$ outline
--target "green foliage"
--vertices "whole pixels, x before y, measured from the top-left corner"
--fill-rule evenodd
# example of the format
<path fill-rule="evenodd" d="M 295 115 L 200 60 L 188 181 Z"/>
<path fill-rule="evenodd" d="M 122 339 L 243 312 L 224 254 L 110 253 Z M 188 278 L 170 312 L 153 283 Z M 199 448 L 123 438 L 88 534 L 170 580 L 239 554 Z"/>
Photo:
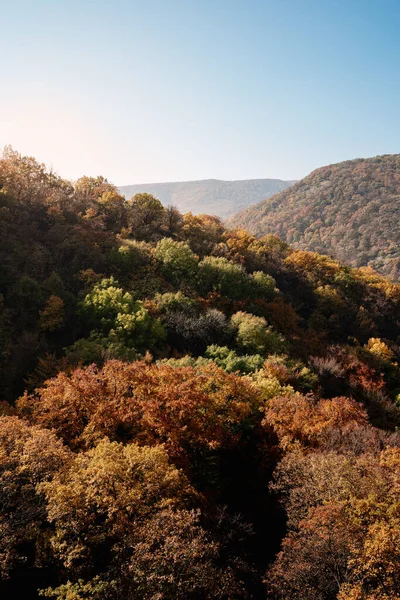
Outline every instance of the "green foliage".
<path fill-rule="evenodd" d="M 276 354 L 283 353 L 287 347 L 283 336 L 273 330 L 271 326 L 268 326 L 267 321 L 262 317 L 260 317 L 240 311 L 232 315 L 231 322 L 236 331 L 236 341 L 239 347 L 246 351 L 250 351 L 262 354 Z"/>
<path fill-rule="evenodd" d="M 209 292 L 216 292 L 233 300 L 240 300 L 262 298 L 268 301 L 274 298 L 277 292 L 276 283 L 273 277 L 260 271 L 254 272 L 250 276 L 242 266 L 223 257 L 207 256 L 199 263 L 199 290 Z"/>
<path fill-rule="evenodd" d="M 154 298 L 154 302 L 157 308 L 161 313 L 165 313 L 188 309 L 196 307 L 196 301 L 186 296 L 180 291 L 177 292 L 170 292 L 162 294 L 157 293 Z"/>
<path fill-rule="evenodd" d="M 135 239 L 147 241 L 160 238 L 165 227 L 167 213 L 160 201 L 150 194 L 146 193 L 137 193 L 132 199 L 128 201 L 127 210 L 127 215 L 128 229 L 130 233 Z"/>
<path fill-rule="evenodd" d="M 113 329 L 106 337 L 98 332 L 92 331 L 88 338 L 81 338 L 65 349 L 66 355 L 71 364 L 92 364 L 90 363 L 102 364 L 107 360 L 112 359 L 116 359 L 132 361 L 140 358 L 139 352 L 133 347 L 119 336 Z"/>
<path fill-rule="evenodd" d="M 214 344 L 210 346 L 206 349 L 205 356 L 206 357 L 212 360 L 220 367 L 229 372 L 238 372 L 244 374 L 255 372 L 263 366 L 264 359 L 260 354 L 248 355 L 238 355 L 235 351 L 230 349 L 226 346 L 222 347 Z"/>
<path fill-rule="evenodd" d="M 129 292 L 124 292 L 122 288 L 116 287 L 116 281 L 112 277 L 108 279 L 103 279 L 93 287 L 92 291 L 85 297 L 82 303 L 82 309 L 90 324 L 96 326 L 105 334 L 124 342 L 128 347 L 132 347 L 140 351 L 152 347 L 164 338 L 164 331 L 160 321 L 151 317 L 141 301 L 135 301 Z"/>
<path fill-rule="evenodd" d="M 148 266 L 151 262 L 151 254 L 150 250 L 144 242 L 138 242 L 134 240 L 125 240 L 117 247 L 113 248 L 110 254 L 110 262 L 112 267 L 123 277 L 131 276 L 141 268 Z"/>
<path fill-rule="evenodd" d="M 16 286 L 15 293 L 15 299 L 16 307 L 20 313 L 20 319 L 27 325 L 31 324 L 37 318 L 42 301 L 42 294 L 40 286 L 36 280 L 26 275 L 22 275 Z"/>
<path fill-rule="evenodd" d="M 252 273 L 251 278 L 254 283 L 254 290 L 253 294 L 255 297 L 262 298 L 267 301 L 272 300 L 276 295 L 278 291 L 276 285 L 275 279 L 271 276 L 261 271 L 257 271 Z"/>
<path fill-rule="evenodd" d="M 197 259 L 187 243 L 175 241 L 170 238 L 164 238 L 158 242 L 155 251 L 155 256 L 160 265 L 162 273 L 177 285 L 183 281 L 188 282 L 194 281 L 195 277 L 197 273 L 198 265 Z"/>
<path fill-rule="evenodd" d="M 208 256 L 201 261 L 199 265 L 199 288 L 204 292 L 209 292 L 213 291 L 233 299 L 240 299 L 247 296 L 248 277 L 242 267 L 221 257 Z"/>

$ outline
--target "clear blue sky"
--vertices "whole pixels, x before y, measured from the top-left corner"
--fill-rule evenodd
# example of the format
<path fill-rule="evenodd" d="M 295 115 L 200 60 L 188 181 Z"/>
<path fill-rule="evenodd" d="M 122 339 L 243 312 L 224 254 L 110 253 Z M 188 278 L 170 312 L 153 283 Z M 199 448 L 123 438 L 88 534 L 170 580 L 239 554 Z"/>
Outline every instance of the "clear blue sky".
<path fill-rule="evenodd" d="M 74 179 L 82 175 L 104 175 L 117 184 L 210 178 L 237 179 L 261 177 L 300 178 L 318 166 L 351 158 L 400 152 L 400 0 L 24 0 L 0 0 L 0 147 L 10 144 L 22 153 L 36 156 L 63 176 Z"/>

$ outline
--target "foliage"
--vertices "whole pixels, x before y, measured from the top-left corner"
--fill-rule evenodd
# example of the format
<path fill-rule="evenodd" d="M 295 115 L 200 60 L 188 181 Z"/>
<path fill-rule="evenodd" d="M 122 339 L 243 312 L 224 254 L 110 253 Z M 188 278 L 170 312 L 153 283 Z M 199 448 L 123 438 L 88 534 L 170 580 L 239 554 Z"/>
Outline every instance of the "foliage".
<path fill-rule="evenodd" d="M 183 280 L 192 281 L 196 277 L 198 263 L 194 254 L 187 243 L 175 241 L 169 238 L 164 238 L 156 245 L 155 252 L 156 259 L 160 262 L 163 273 L 173 281 L 178 284 Z"/>
<path fill-rule="evenodd" d="M 46 520 L 46 512 L 43 496 L 37 492 L 37 486 L 41 483 L 51 480 L 54 475 L 61 472 L 68 464 L 71 459 L 70 453 L 52 431 L 30 425 L 14 416 L 0 416 L 0 530 L 0 571 L 3 579 L 19 565 L 28 562 L 32 568 L 32 560 L 27 557 L 34 555 L 36 547 L 39 556 L 39 548 L 42 528 Z"/>
<path fill-rule="evenodd" d="M 400 287 L 368 268 L 356 269 L 317 253 L 293 249 L 273 234 L 258 238 L 243 230 L 227 230 L 216 216 L 182 214 L 174 207 L 165 208 L 157 198 L 143 192 L 127 202 L 104 177 L 84 177 L 74 184 L 63 180 L 33 159 L 6 149 L 0 161 L 0 542 L 1 594 L 8 596 L 33 597 L 40 586 L 45 596 L 64 600 L 187 599 L 247 599 L 368 600 L 398 598 L 400 398 Z M 391 159 L 376 159 L 376 170 L 389 165 Z M 364 224 L 359 236 L 362 244 L 369 226 Z M 387 179 L 395 189 L 393 172 Z"/>
<path fill-rule="evenodd" d="M 37 395 L 25 396 L 18 403 L 20 414 L 28 416 L 34 422 L 54 430 L 72 447 L 91 446 L 104 436 L 117 441 L 136 440 L 146 444 L 163 443 L 173 456 L 183 455 L 189 448 L 201 446 L 211 449 L 235 443 L 241 437 L 241 428 L 245 428 L 258 420 L 259 394 L 248 382 L 211 364 L 198 369 L 190 368 L 174 368 L 165 364 L 149 364 L 145 361 L 128 364 L 117 361 L 108 361 L 101 371 L 92 366 L 86 369 L 77 369 L 69 375 L 62 373 L 47 382 L 45 387 L 37 391 Z"/>
<path fill-rule="evenodd" d="M 135 239 L 148 241 L 162 237 L 162 235 L 166 219 L 166 211 L 159 200 L 150 194 L 146 193 L 136 193 L 132 199 L 128 201 L 127 210 L 128 231 Z"/>
<path fill-rule="evenodd" d="M 215 362 L 220 367 L 229 372 L 239 372 L 243 374 L 250 373 L 256 371 L 262 367 L 264 361 L 262 356 L 258 354 L 252 355 L 238 355 L 234 350 L 230 350 L 227 346 L 222 347 L 217 345 L 211 345 L 206 349 L 205 356 Z"/>
<path fill-rule="evenodd" d="M 227 260 L 226 258 L 209 256 L 203 259 L 199 264 L 199 285 L 202 290 L 206 292 L 217 292 L 232 299 L 239 300 L 248 295 L 249 279 L 245 271 L 241 266 Z"/>
<path fill-rule="evenodd" d="M 52 295 L 48 299 L 44 308 L 40 313 L 40 326 L 42 330 L 49 331 L 53 331 L 58 329 L 63 326 L 64 318 L 64 301 L 59 296 Z"/>
<path fill-rule="evenodd" d="M 97 283 L 85 297 L 82 303 L 82 309 L 90 324 L 101 330 L 105 334 L 125 342 L 126 345 L 140 351 L 146 348 L 151 348 L 165 335 L 161 323 L 157 320 L 152 319 L 141 301 L 135 301 L 129 292 L 124 292 L 122 288 L 116 287 L 116 283 L 112 277 L 108 279 L 104 279 Z"/>
<path fill-rule="evenodd" d="M 399 258 L 398 241 L 400 234 L 397 215 L 400 189 L 399 177 L 400 155 L 386 155 L 373 158 L 348 161 L 318 169 L 291 187 L 233 217 L 230 222 L 259 235 L 273 233 L 295 247 L 330 255 L 353 266 L 368 266 L 395 279 L 399 278 Z"/>
<path fill-rule="evenodd" d="M 244 350 L 251 351 L 263 354 L 273 354 L 282 353 L 285 349 L 286 345 L 283 336 L 274 331 L 267 323 L 263 317 L 259 317 L 241 311 L 234 314 L 231 319 L 232 326 L 237 330 L 236 339 L 238 346 Z"/>

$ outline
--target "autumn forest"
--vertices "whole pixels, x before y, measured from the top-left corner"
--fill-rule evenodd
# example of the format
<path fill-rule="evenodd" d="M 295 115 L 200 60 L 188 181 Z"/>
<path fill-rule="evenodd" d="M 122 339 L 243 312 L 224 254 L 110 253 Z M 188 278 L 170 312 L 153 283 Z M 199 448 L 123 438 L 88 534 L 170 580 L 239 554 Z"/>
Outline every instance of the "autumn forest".
<path fill-rule="evenodd" d="M 258 238 L 242 229 L 227 229 L 216 216 L 183 214 L 145 192 L 126 200 L 105 177 L 82 177 L 72 185 L 35 160 L 7 148 L 0 160 L 0 590 L 3 598 L 74 600 L 400 600 L 400 285 L 369 267 L 355 268 L 318 253 L 295 249 L 271 233 Z"/>

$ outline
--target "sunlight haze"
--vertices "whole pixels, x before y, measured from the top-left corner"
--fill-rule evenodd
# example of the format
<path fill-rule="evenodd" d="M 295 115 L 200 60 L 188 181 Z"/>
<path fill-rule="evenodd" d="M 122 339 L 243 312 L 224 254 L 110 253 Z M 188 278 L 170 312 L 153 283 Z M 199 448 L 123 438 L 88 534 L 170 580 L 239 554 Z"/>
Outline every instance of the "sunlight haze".
<path fill-rule="evenodd" d="M 352 158 L 399 152 L 400 128 L 398 113 L 400 97 L 400 3 L 396 0 L 367 1 L 355 0 L 279 0 L 228 0 L 192 2 L 181 0 L 114 1 L 16 0 L 12 2 L 0 1 L 2 26 L 0 64 L 2 91 L 0 101 L 0 148 L 9 143 L 21 153 L 33 155 L 69 179 L 102 173 L 117 185 L 210 178 L 229 179 L 265 178 L 299 179 L 319 166 Z"/>

